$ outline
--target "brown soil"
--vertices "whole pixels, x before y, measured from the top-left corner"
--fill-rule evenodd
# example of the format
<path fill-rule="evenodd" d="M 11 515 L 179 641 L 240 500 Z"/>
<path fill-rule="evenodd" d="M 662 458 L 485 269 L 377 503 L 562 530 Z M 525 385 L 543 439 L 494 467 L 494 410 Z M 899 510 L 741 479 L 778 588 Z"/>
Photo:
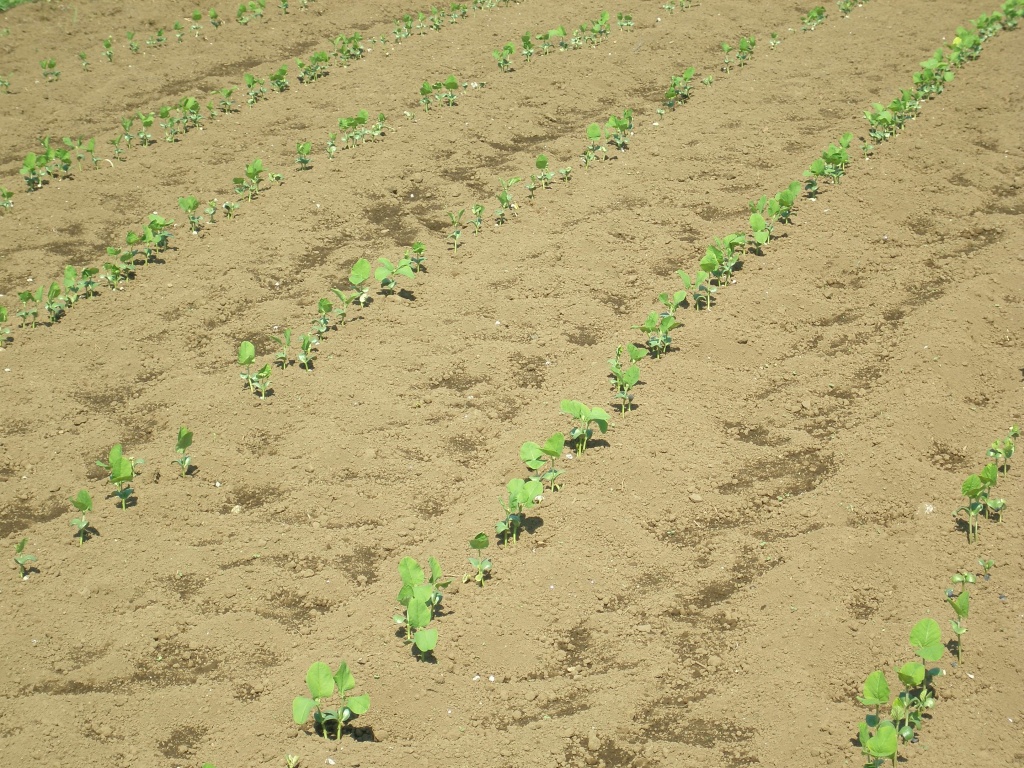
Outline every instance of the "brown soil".
<path fill-rule="evenodd" d="M 491 549 L 493 576 L 484 588 L 452 586 L 436 624 L 436 663 L 417 662 L 393 632 L 398 559 L 435 555 L 458 581 L 476 531 L 492 531 L 505 481 L 521 472 L 518 446 L 568 427 L 559 400 L 576 398 L 595 405 L 609 402 L 605 362 L 713 237 L 745 227 L 748 201 L 794 180 L 843 131 L 866 132 L 862 110 L 910 85 L 913 71 L 958 25 L 993 9 L 994 0 L 874 0 L 844 18 L 829 3 L 829 19 L 803 34 L 798 17 L 811 5 L 713 0 L 669 15 L 659 1 L 612 9 L 611 38 L 597 47 L 539 57 L 500 74 L 490 51 L 521 34 L 596 18 L 599 2 L 530 1 L 491 9 L 398 45 L 370 43 L 367 57 L 306 87 L 296 81 L 294 59 L 326 46 L 324 37 L 390 34 L 400 3 L 318 1 L 131 55 L 124 31 L 138 29 L 139 41 L 192 10 L 192 4 L 98 0 L 86 6 L 39 2 L 1 15 L 0 175 L 16 206 L 0 218 L 0 294 L 13 315 L 19 292 L 102 256 L 153 210 L 177 219 L 171 250 L 123 288 L 79 303 L 59 323 L 20 330 L 0 355 L 0 533 L 9 552 L 23 535 L 39 559 L 27 581 L 12 572 L 2 588 L 0 751 L 11 765 L 47 761 L 78 766 L 281 766 L 287 752 L 307 766 L 859 766 L 857 694 L 869 671 L 911 659 L 906 633 L 920 616 L 935 616 L 949 640 L 949 574 L 989 556 L 998 564 L 977 584 L 963 668 L 947 655 L 939 701 L 920 741 L 903 749 L 912 766 L 1024 765 L 1024 668 L 1014 654 L 1021 648 L 1023 492 L 1019 471 L 1010 471 L 999 490 L 1009 500 L 1002 525 L 983 521 L 977 546 L 952 521 L 961 481 L 984 463 L 985 448 L 1024 415 L 1024 95 L 1019 77 L 1023 32 L 1004 32 L 920 116 L 837 185 L 800 204 L 793 223 L 759 256 L 749 255 L 712 311 L 681 313 L 684 324 L 662 361 L 644 360 L 636 408 L 568 468 L 561 492 L 546 495 L 517 546 Z M 119 118 L 288 66 L 291 90 L 28 195 L 16 171 L 39 135 L 100 136 L 105 158 Z M 314 370 L 273 371 L 273 394 L 264 403 L 243 390 L 234 351 L 243 338 L 271 361 L 270 333 L 284 326 L 303 331 L 357 258 L 396 258 L 416 239 L 427 243 L 428 271 L 323 339 Z M 290 703 L 315 659 L 351 666 L 373 703 L 355 736 L 331 743 L 292 723 Z M 499 178 L 526 177 L 543 151 L 555 167 L 574 166 L 572 181 L 540 192 L 517 217 L 446 246 L 447 212 L 485 203 L 490 219 Z M 284 180 L 195 238 L 175 204 L 180 195 L 234 200 L 231 178 L 260 156 Z M 586 123 L 635 109 L 635 133 L 629 150 L 585 169 L 579 163 Z M 136 482 L 137 500 L 126 512 L 107 496 L 96 463 L 116 441 L 147 460 Z M 395 130 L 328 160 L 323 143 L 338 119 L 363 109 L 384 113 Z M 417 105 L 419 84 L 452 74 L 484 86 L 426 114 Z M 688 106 L 656 113 L 669 76 L 694 65 L 714 86 L 698 86 Z M 86 487 L 96 499 L 95 536 L 79 548 L 70 536 L 68 498 Z M 719 42 L 754 33 L 760 42 L 751 65 L 720 74 Z M 182 479 L 171 462 L 177 427 L 195 430 L 194 473 Z M 313 169 L 295 170 L 296 142 L 314 142 Z M 42 84 L 38 61 L 55 56 L 59 82 Z M 103 61 L 99 40 L 114 35 L 115 62 Z M 633 30 L 616 30 L 617 10 L 632 11 Z"/>

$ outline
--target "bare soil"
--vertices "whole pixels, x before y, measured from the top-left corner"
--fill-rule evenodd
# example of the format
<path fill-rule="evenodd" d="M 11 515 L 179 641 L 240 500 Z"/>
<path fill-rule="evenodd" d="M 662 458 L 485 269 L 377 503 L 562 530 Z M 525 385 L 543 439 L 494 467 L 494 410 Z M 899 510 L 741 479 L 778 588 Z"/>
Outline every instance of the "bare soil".
<path fill-rule="evenodd" d="M 10 765 L 44 761 L 77 766 L 281 766 L 289 752 L 308 766 L 859 766 L 857 694 L 867 673 L 912 659 L 906 636 L 919 617 L 936 617 L 949 640 L 948 577 L 985 556 L 998 564 L 974 590 L 963 667 L 947 656 L 934 715 L 903 754 L 911 766 L 1024 765 L 1022 479 L 1016 467 L 999 483 L 1009 507 L 1001 524 L 984 520 L 974 546 L 953 519 L 962 478 L 984 465 L 986 447 L 1021 420 L 1024 330 L 1024 96 L 1020 74 L 1024 31 L 1000 33 L 903 132 L 810 201 L 760 256 L 750 253 L 711 311 L 686 311 L 663 360 L 644 360 L 635 406 L 581 457 L 563 459 L 565 486 L 537 506 L 518 545 L 490 548 L 494 572 L 484 588 L 460 584 L 473 534 L 493 531 L 505 482 L 523 472 L 518 446 L 570 427 L 558 408 L 565 397 L 611 408 L 606 361 L 618 344 L 643 341 L 634 329 L 714 237 L 746 228 L 747 201 L 786 186 L 840 133 L 865 137 L 864 109 L 897 96 L 925 58 L 994 0 L 874 0 L 805 34 L 799 20 L 810 4 L 712 0 L 675 14 L 648 0 L 621 7 L 536 0 L 486 10 L 398 44 L 369 41 L 367 57 L 304 87 L 294 65 L 338 34 L 389 35 L 406 4 L 319 0 L 251 22 L 189 32 L 188 2 L 33 3 L 0 15 L 0 72 L 12 85 L 0 98 L 0 183 L 16 192 L 14 209 L 0 216 L 0 289 L 15 326 L 0 359 L 0 530 L 8 553 L 24 535 L 38 561 L 24 582 L 13 569 L 0 589 L 0 751 Z M 236 109 L 174 143 L 160 141 L 26 194 L 17 169 L 40 136 L 99 136 L 104 159 L 121 117 L 268 74 L 288 64 L 291 88 L 249 109 L 239 86 Z M 323 339 L 312 371 L 274 368 L 272 395 L 262 402 L 240 386 L 235 349 L 246 338 L 269 363 L 277 329 L 304 331 L 359 257 L 397 259 L 415 239 L 427 244 L 427 268 L 398 296 L 381 296 Z M 59 280 L 65 265 L 96 265 L 153 211 L 176 219 L 171 249 L 122 288 L 79 303 L 58 323 L 18 329 L 16 293 Z M 435 555 L 451 577 L 434 660 L 418 662 L 394 632 L 397 562 Z M 292 723 L 290 706 L 312 661 L 349 662 L 372 707 L 338 743 Z M 608 9 L 614 29 L 600 46 L 548 54 L 500 74 L 490 51 L 528 31 L 577 26 Z M 192 237 L 176 198 L 236 200 L 231 181 L 256 156 L 284 180 Z M 500 178 L 528 177 L 539 152 L 574 175 L 529 199 L 518 185 L 519 214 L 498 228 L 491 219 Z M 583 169 L 586 124 L 634 109 L 631 148 Z M 122 512 L 95 464 L 115 442 L 142 458 L 135 503 Z M 392 129 L 383 139 L 326 157 L 326 134 L 359 109 L 385 114 Z M 657 113 L 670 76 L 692 66 L 715 81 L 673 112 Z M 453 108 L 420 109 L 419 84 L 452 75 L 470 84 Z M 446 212 L 486 204 L 487 224 L 452 251 Z M 79 488 L 92 492 L 96 534 L 79 548 L 68 525 Z M 725 75 L 719 43 L 756 35 L 754 60 Z M 194 472 L 182 479 L 171 461 L 178 426 L 194 429 Z M 294 145 L 314 142 L 312 169 L 297 171 Z M 61 79 L 44 84 L 38 60 L 55 56 Z M 144 45 L 157 26 L 169 28 L 165 47 Z M 100 39 L 114 38 L 114 62 L 102 59 Z M 142 52 L 129 53 L 124 32 L 135 29 Z M 635 27 L 617 29 L 615 12 L 631 12 Z M 181 44 L 169 30 L 176 17 L 186 26 Z"/>

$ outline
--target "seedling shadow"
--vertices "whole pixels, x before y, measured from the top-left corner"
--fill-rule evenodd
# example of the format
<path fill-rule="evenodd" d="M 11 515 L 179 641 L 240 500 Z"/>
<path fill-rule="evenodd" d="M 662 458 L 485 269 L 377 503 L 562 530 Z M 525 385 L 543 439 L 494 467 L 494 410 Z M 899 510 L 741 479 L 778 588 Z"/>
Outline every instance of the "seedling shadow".
<path fill-rule="evenodd" d="M 413 302 L 417 301 L 416 297 L 412 291 L 406 288 L 402 288 L 397 291 L 397 295 L 402 298 L 408 301 Z"/>
<path fill-rule="evenodd" d="M 959 532 L 963 533 L 968 540 L 968 543 L 970 543 L 970 529 L 969 520 L 961 518 L 956 518 L 955 523 L 956 527 Z"/>
<path fill-rule="evenodd" d="M 610 447 L 610 443 L 606 440 L 598 438 L 591 438 L 587 443 L 587 449 L 598 448 L 596 447 L 606 448 Z"/>
<path fill-rule="evenodd" d="M 544 524 L 544 518 L 537 516 L 531 516 L 524 519 L 522 524 L 522 528 L 527 534 L 534 535 Z"/>

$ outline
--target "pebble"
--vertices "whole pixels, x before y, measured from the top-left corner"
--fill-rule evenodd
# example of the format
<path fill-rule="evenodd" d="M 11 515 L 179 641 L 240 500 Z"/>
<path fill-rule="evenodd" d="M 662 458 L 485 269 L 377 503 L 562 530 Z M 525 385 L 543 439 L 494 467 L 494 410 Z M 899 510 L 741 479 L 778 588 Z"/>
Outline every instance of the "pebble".
<path fill-rule="evenodd" d="M 703 501 L 703 499 L 701 495 L 697 493 L 691 493 L 688 498 L 691 502 L 695 503 L 699 503 Z"/>

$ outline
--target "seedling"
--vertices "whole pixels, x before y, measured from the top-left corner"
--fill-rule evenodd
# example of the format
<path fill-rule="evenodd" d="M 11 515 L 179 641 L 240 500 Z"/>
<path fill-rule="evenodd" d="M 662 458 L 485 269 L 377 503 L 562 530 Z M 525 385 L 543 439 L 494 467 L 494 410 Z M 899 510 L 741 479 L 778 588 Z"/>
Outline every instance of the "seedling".
<path fill-rule="evenodd" d="M 391 295 L 395 293 L 397 288 L 397 276 L 403 276 L 411 279 L 415 277 L 411 260 L 405 257 L 400 260 L 397 265 L 392 263 L 388 258 L 380 257 L 379 264 L 374 273 L 375 279 L 380 282 L 381 288 L 384 295 Z"/>
<path fill-rule="evenodd" d="M 281 349 L 276 353 L 275 360 L 281 364 L 281 368 L 284 369 L 287 367 L 288 363 L 292 332 L 290 328 L 285 328 L 281 337 L 270 337 Z"/>
<path fill-rule="evenodd" d="M 633 125 L 632 120 L 633 111 L 630 109 L 626 109 L 621 116 L 611 115 L 608 120 L 605 127 L 605 134 L 609 143 L 621 151 L 628 149 L 629 145 L 629 133 L 632 129 Z"/>
<path fill-rule="evenodd" d="M 621 12 L 617 13 L 617 24 L 620 29 L 629 29 L 633 27 L 633 20 L 631 15 Z"/>
<path fill-rule="evenodd" d="M 495 60 L 501 72 L 508 72 L 512 70 L 511 60 L 514 54 L 515 48 L 513 42 L 508 42 L 502 48 L 492 51 L 492 56 Z"/>
<path fill-rule="evenodd" d="M 539 172 L 535 177 L 543 189 L 549 189 L 554 177 L 554 173 L 548 170 L 548 159 L 546 155 L 540 154 L 535 161 L 535 165 Z"/>
<path fill-rule="evenodd" d="M 994 560 L 990 559 L 979 559 L 978 561 L 979 565 L 983 568 L 983 579 L 987 582 L 991 576 L 989 572 L 995 565 Z"/>
<path fill-rule="evenodd" d="M 817 6 L 806 13 L 802 18 L 802 27 L 803 31 L 811 31 L 827 17 L 826 9 L 822 6 Z"/>
<path fill-rule="evenodd" d="M 296 162 L 300 166 L 299 170 L 308 170 L 311 166 L 311 161 L 310 154 L 312 150 L 312 143 L 308 141 L 296 143 L 296 151 L 297 155 Z"/>
<path fill-rule="evenodd" d="M 724 59 L 722 67 L 720 68 L 722 72 L 727 74 L 731 72 L 731 60 L 729 54 L 733 51 L 733 47 L 726 42 L 721 42 L 720 46 L 724 54 Z"/>
<path fill-rule="evenodd" d="M 482 556 L 482 551 L 489 547 L 489 538 L 485 533 L 480 532 L 469 542 L 469 546 L 479 554 L 479 557 L 470 557 L 469 562 L 476 571 L 474 574 L 465 574 L 463 577 L 463 583 L 467 583 L 471 580 L 476 582 L 479 586 L 483 587 L 485 579 L 489 577 L 492 567 L 491 560 Z"/>
<path fill-rule="evenodd" d="M 40 61 L 40 66 L 46 82 L 54 82 L 58 80 L 61 74 L 59 70 L 56 70 L 56 60 L 51 58 Z"/>
<path fill-rule="evenodd" d="M 393 615 L 393 622 L 405 628 L 405 643 L 414 645 L 421 657 L 435 649 L 438 637 L 437 630 L 427 628 L 443 598 L 441 590 L 450 584 L 452 580 L 444 580 L 440 565 L 435 558 L 429 557 L 430 577 L 428 581 L 422 568 L 414 558 L 406 557 L 401 560 L 398 566 L 399 573 L 402 580 L 402 586 L 396 598 L 405 609 L 404 615 Z"/>
<path fill-rule="evenodd" d="M 714 79 L 713 75 L 709 74 L 704 78 L 700 82 L 706 86 L 710 86 L 713 85 Z"/>
<path fill-rule="evenodd" d="M 339 304 L 335 311 L 339 318 L 341 325 L 345 323 L 348 307 L 352 304 L 357 302 L 361 307 L 365 305 L 369 297 L 368 290 L 363 285 L 370 275 L 370 262 L 364 258 L 360 258 L 353 266 L 350 271 L 349 280 L 351 292 L 347 293 L 337 288 L 331 289 L 339 300 Z"/>
<path fill-rule="evenodd" d="M 6 307 L 0 305 L 0 349 L 4 348 L 11 331 L 10 327 L 3 327 L 8 320 L 8 311 Z"/>
<path fill-rule="evenodd" d="M 38 557 L 33 554 L 26 553 L 25 551 L 28 541 L 28 537 L 21 539 L 16 546 L 14 552 L 14 561 L 18 568 L 20 577 L 23 581 L 28 578 L 28 564 L 38 561 Z"/>
<path fill-rule="evenodd" d="M 769 34 L 770 36 L 769 44 L 771 49 L 773 49 L 782 42 L 777 33 L 773 32 Z"/>
<path fill-rule="evenodd" d="M 999 471 L 1004 474 L 1008 473 L 1010 466 L 1010 461 L 1015 451 L 1015 439 L 1019 436 L 1020 432 L 1018 426 L 1012 426 L 1006 439 L 993 442 L 986 454 L 989 458 L 995 459 L 997 463 Z"/>
<path fill-rule="evenodd" d="M 297 768 L 301 759 L 299 755 L 286 754 L 285 759 L 286 764 L 286 768 Z"/>
<path fill-rule="evenodd" d="M 974 573 L 969 571 L 961 570 L 951 576 L 951 582 L 956 588 L 958 585 L 960 592 L 967 590 L 969 586 L 976 583 L 976 577 Z M 953 589 L 949 589 L 946 594 L 947 598 L 953 597 L 955 593 Z"/>
<path fill-rule="evenodd" d="M 313 330 L 315 335 L 320 338 L 324 337 L 331 326 L 329 316 L 335 310 L 328 298 L 321 298 L 318 302 L 317 308 L 318 314 L 313 324 Z"/>
<path fill-rule="evenodd" d="M 632 344 L 627 344 L 625 348 L 621 346 L 617 347 L 613 358 L 609 359 L 610 375 L 615 392 L 613 398 L 619 402 L 621 413 L 625 414 L 632 404 L 633 398 L 631 390 L 639 382 L 640 372 L 637 362 L 647 355 L 647 351 Z M 619 360 L 625 350 L 626 355 L 625 368 Z M 685 292 L 678 292 L 677 297 L 682 293 L 685 300 Z M 666 297 L 667 293 L 661 296 Z"/>
<path fill-rule="evenodd" d="M 178 197 L 178 206 L 185 212 L 188 218 L 191 234 L 198 234 L 203 224 L 202 216 L 198 215 L 199 199 L 194 196 Z"/>
<path fill-rule="evenodd" d="M 255 391 L 259 393 L 261 401 L 265 399 L 267 393 L 270 389 L 271 366 L 268 362 L 258 370 L 255 375 L 255 380 L 254 387 Z"/>
<path fill-rule="evenodd" d="M 89 71 L 89 64 L 86 52 L 80 52 L 77 54 L 79 59 L 83 70 L 85 71 Z"/>
<path fill-rule="evenodd" d="M 740 67 L 744 66 L 748 61 L 752 58 L 756 44 L 756 38 L 752 37 L 744 37 L 739 40 L 736 51 L 736 59 Z"/>
<path fill-rule="evenodd" d="M 966 621 L 969 615 L 970 593 L 965 589 L 955 597 L 948 597 L 947 601 L 954 611 L 956 615 L 956 619 L 950 621 L 951 627 L 957 639 L 957 663 L 962 665 L 963 635 L 967 632 Z"/>
<path fill-rule="evenodd" d="M 239 373 L 244 385 L 246 385 L 253 393 L 256 380 L 255 376 L 251 373 L 251 367 L 255 360 L 255 349 L 253 344 L 248 341 L 242 341 L 239 347 L 237 359 L 239 365 L 245 366 L 245 372 Z"/>
<path fill-rule="evenodd" d="M 271 87 L 277 92 L 283 92 L 289 88 L 289 82 L 287 79 L 287 66 L 283 66 L 269 76 Z"/>
<path fill-rule="evenodd" d="M 525 519 L 525 511 L 535 505 L 542 494 L 544 489 L 542 482 L 535 479 L 525 480 L 518 478 L 514 478 L 508 482 L 506 488 L 507 496 L 503 499 L 499 498 L 499 502 L 505 514 L 505 518 L 496 523 L 496 537 L 501 538 L 506 546 L 517 541 L 520 529 Z"/>
<path fill-rule="evenodd" d="M 175 450 L 179 457 L 172 461 L 180 466 L 182 478 L 186 476 L 191 465 L 191 457 L 186 453 L 192 444 L 193 438 L 193 433 L 184 426 L 181 426 L 178 433 Z"/>
<path fill-rule="evenodd" d="M 103 54 L 107 61 L 112 63 L 113 58 L 112 43 L 112 37 L 107 37 L 101 41 L 104 49 Z"/>
<path fill-rule="evenodd" d="M 560 404 L 560 411 L 574 420 L 575 424 L 569 433 L 568 438 L 571 442 L 575 443 L 577 455 L 582 456 L 588 443 L 594 435 L 594 425 L 603 434 L 607 432 L 609 424 L 609 416 L 604 410 L 598 407 L 590 408 L 580 401 L 568 400 L 562 400 Z"/>
<path fill-rule="evenodd" d="M 314 347 L 314 337 L 309 334 L 303 334 L 300 341 L 300 351 L 296 357 L 301 368 L 307 371 L 311 370 L 312 366 L 316 358 Z"/>
<path fill-rule="evenodd" d="M 598 123 L 592 123 L 588 125 L 586 132 L 587 136 L 590 143 L 584 151 L 582 158 L 584 167 L 588 167 L 596 159 L 599 154 L 605 158 L 607 150 L 602 141 L 604 134 L 601 127 Z"/>
<path fill-rule="evenodd" d="M 197 9 L 192 12 L 191 17 L 192 22 L 190 29 L 198 40 L 202 26 L 199 22 L 203 19 L 202 12 Z"/>
<path fill-rule="evenodd" d="M 259 186 L 264 180 L 262 174 L 264 169 L 262 159 L 257 159 L 246 165 L 245 173 L 244 177 L 238 177 L 233 179 L 235 190 L 239 195 L 247 195 L 247 199 L 250 201 L 259 194 Z"/>
<path fill-rule="evenodd" d="M 465 214 L 465 209 L 461 209 L 457 213 L 453 212 L 446 212 L 450 220 L 452 227 L 452 232 L 446 237 L 453 242 L 453 254 L 457 254 L 458 243 L 461 237 L 465 225 L 462 220 Z"/>
<path fill-rule="evenodd" d="M 130 484 L 135 475 L 135 467 L 143 462 L 130 457 L 124 456 L 121 444 L 116 444 L 110 450 L 107 461 L 97 461 L 96 465 L 108 470 L 108 481 L 117 488 L 112 495 L 120 500 L 122 510 L 126 510 L 128 500 L 134 495 L 134 490 Z"/>
<path fill-rule="evenodd" d="M 359 32 L 355 32 L 350 37 L 343 34 L 337 36 L 331 41 L 335 48 L 334 55 L 343 66 L 347 66 L 350 61 L 363 58 L 364 52 L 364 48 L 362 42 L 362 38 Z"/>
<path fill-rule="evenodd" d="M 669 350 L 672 341 L 670 333 L 682 324 L 672 316 L 664 316 L 652 311 L 643 324 L 631 327 L 641 330 L 648 335 L 646 345 L 651 355 L 655 358 L 659 358 Z"/>
<path fill-rule="evenodd" d="M 559 175 L 561 179 L 564 183 L 569 183 L 571 179 L 572 166 L 559 169 Z"/>
<path fill-rule="evenodd" d="M 247 92 L 247 104 L 251 107 L 266 97 L 265 80 L 247 72 L 243 77 Z"/>
<path fill-rule="evenodd" d="M 846 166 L 849 161 L 848 149 L 852 140 L 852 133 L 847 133 L 840 137 L 838 146 L 830 145 L 822 154 L 821 159 L 824 164 L 823 174 L 829 178 L 833 183 L 838 183 L 840 178 L 844 175 Z"/>
<path fill-rule="evenodd" d="M 977 528 L 979 515 L 983 512 L 987 513 L 988 507 L 987 502 L 988 487 L 980 475 L 975 474 L 967 477 L 962 484 L 961 493 L 967 500 L 966 504 L 957 509 L 953 514 L 954 518 L 958 518 L 960 512 L 965 512 L 967 516 L 968 538 L 969 543 L 977 541 Z"/>
<path fill-rule="evenodd" d="M 774 226 L 770 219 L 766 219 L 759 211 L 751 214 L 749 222 L 755 247 L 759 254 L 763 245 L 767 245 L 770 241 L 772 231 Z"/>
<path fill-rule="evenodd" d="M 230 201 L 225 201 L 222 205 L 225 215 L 226 219 L 232 219 L 235 213 L 239 207 L 239 203 Z"/>
<path fill-rule="evenodd" d="M 313 713 L 315 728 L 327 739 L 340 739 L 345 725 L 357 717 L 366 713 L 370 707 L 370 699 L 367 694 L 345 697 L 348 692 L 356 687 L 355 679 L 345 662 L 341 662 L 336 672 L 332 675 L 329 666 L 322 662 L 314 662 L 309 668 L 306 675 L 306 682 L 310 697 L 296 697 L 293 701 L 292 713 L 295 724 L 304 725 Z M 334 696 L 336 690 L 345 703 L 332 710 L 324 709 L 325 701 Z"/>
<path fill-rule="evenodd" d="M 896 726 L 892 721 L 881 719 L 881 706 L 889 704 L 890 690 L 884 672 L 874 671 L 867 676 L 863 688 L 863 695 L 857 698 L 861 704 L 875 707 L 875 712 L 859 724 L 859 740 L 863 754 L 872 760 L 864 768 L 877 768 L 880 760 L 890 759 L 894 768 L 896 766 L 898 746 L 898 734 Z"/>
<path fill-rule="evenodd" d="M 520 458 L 534 474 L 531 478 L 547 484 L 552 492 L 558 491 L 561 486 L 556 479 L 564 472 L 555 467 L 555 460 L 561 457 L 564 447 L 565 438 L 563 433 L 558 432 L 549 437 L 542 446 L 532 442 L 525 442 L 520 449 Z"/>
<path fill-rule="evenodd" d="M 223 114 L 229 113 L 234 111 L 234 101 L 230 97 L 237 88 L 231 87 L 227 87 L 217 90 L 216 95 L 220 96 L 218 103 L 219 110 Z"/>
<path fill-rule="evenodd" d="M 86 515 L 92 512 L 93 508 L 93 502 L 91 497 L 86 489 L 81 489 L 76 497 L 70 499 L 73 506 L 81 513 L 80 517 L 72 519 L 70 523 L 75 530 L 73 536 L 78 538 L 80 547 L 87 537 L 91 532 L 91 527 Z"/>
<path fill-rule="evenodd" d="M 679 76 L 672 76 L 670 85 L 664 96 L 665 105 L 670 109 L 674 109 L 679 104 L 687 102 L 690 97 L 692 86 L 690 84 L 695 73 L 695 67 L 690 67 Z"/>

